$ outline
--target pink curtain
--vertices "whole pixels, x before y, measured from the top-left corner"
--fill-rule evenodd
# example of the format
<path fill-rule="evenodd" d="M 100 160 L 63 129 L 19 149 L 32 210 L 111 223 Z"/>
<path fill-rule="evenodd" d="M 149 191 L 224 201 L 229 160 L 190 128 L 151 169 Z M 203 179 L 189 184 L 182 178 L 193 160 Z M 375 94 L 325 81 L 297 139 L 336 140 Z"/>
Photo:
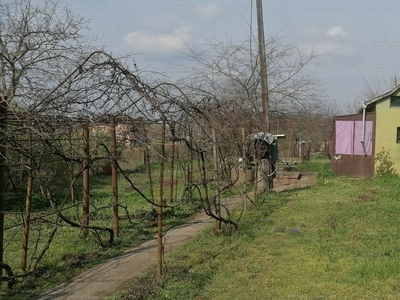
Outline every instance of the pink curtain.
<path fill-rule="evenodd" d="M 353 154 L 353 147 L 354 125 L 354 121 L 344 121 L 336 120 L 335 122 L 336 132 L 335 153 L 336 154 Z"/>
<path fill-rule="evenodd" d="M 373 121 L 365 121 L 365 137 L 364 144 L 361 142 L 363 138 L 363 121 L 345 121 L 335 120 L 336 132 L 336 139 L 335 154 L 363 155 L 372 155 L 372 139 Z"/>
<path fill-rule="evenodd" d="M 354 155 L 372 155 L 372 121 L 366 121 L 365 128 L 365 135 L 364 146 L 361 142 L 363 137 L 362 128 L 362 121 L 355 121 L 355 127 L 354 148 Z"/>

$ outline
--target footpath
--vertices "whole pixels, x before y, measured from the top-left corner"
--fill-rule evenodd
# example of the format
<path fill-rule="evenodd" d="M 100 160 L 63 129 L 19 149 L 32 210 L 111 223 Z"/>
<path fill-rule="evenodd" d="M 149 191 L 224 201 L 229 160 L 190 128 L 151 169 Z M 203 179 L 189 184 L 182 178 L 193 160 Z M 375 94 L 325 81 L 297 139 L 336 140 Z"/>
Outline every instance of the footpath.
<path fill-rule="evenodd" d="M 146 269 L 156 263 L 157 251 L 157 240 L 153 239 L 145 242 L 87 271 L 56 287 L 33 299 L 36 300 L 60 300 L 62 299 L 75 300 L 103 299 L 116 291 L 129 281 L 141 274 Z M 164 253 L 166 254 L 172 251 L 189 239 L 195 236 L 201 231 L 211 224 L 216 222 L 203 212 L 196 215 L 185 224 L 180 226 L 176 226 L 167 232 L 164 238 Z M 230 198 L 221 199 L 221 203 L 229 208 L 239 206 L 244 203 L 242 197 L 238 196 Z"/>
<path fill-rule="evenodd" d="M 122 287 L 128 282 L 138 276 L 146 269 L 156 263 L 157 252 L 157 240 L 153 239 L 145 242 L 99 265 L 94 267 L 83 273 L 33 299 L 36 300 L 59 300 L 63 299 L 72 300 L 89 300 L 93 299 L 100 300 L 112 294 Z M 175 227 L 168 231 L 164 238 L 164 254 L 169 253 L 188 240 L 194 237 L 208 226 L 215 221 L 203 212 L 196 215 L 183 225 Z M 316 174 L 308 174 L 300 180 L 289 181 L 277 180 L 274 184 L 274 191 L 278 192 L 291 189 L 302 188 L 313 185 L 316 181 Z M 244 205 L 244 199 L 240 196 L 221 199 L 221 203 L 228 208 L 239 207 Z"/>

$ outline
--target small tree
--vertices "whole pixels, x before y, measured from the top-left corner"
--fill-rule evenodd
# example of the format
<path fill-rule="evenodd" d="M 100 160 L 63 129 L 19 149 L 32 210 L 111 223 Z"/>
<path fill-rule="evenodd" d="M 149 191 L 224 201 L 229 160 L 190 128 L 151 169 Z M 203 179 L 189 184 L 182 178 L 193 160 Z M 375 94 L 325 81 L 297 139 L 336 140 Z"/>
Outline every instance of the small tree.
<path fill-rule="evenodd" d="M 382 149 L 379 153 L 376 154 L 375 162 L 377 163 L 376 170 L 376 174 L 379 176 L 385 176 L 396 175 L 397 173 L 394 167 L 394 163 L 391 158 L 390 154 L 390 150 L 385 150 L 383 146 Z"/>

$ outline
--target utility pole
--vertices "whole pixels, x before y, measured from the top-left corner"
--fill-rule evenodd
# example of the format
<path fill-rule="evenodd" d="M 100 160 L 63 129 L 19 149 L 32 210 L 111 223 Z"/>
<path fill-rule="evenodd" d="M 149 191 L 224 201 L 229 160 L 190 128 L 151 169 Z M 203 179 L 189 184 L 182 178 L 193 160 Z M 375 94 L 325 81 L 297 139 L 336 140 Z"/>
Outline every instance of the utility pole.
<path fill-rule="evenodd" d="M 257 0 L 256 4 L 257 8 L 257 19 L 258 29 L 259 63 L 260 67 L 261 87 L 262 111 L 262 125 L 266 132 L 270 132 L 269 112 L 268 95 L 267 77 L 266 66 L 265 42 L 264 37 L 263 13 L 262 4 L 262 0 Z"/>
<path fill-rule="evenodd" d="M 6 180 L 6 153 L 7 125 L 7 107 L 8 105 L 7 98 L 0 93 L 0 146 L 0 263 L 3 263 L 4 249 L 4 236 L 5 214 L 5 202 Z M 0 278 L 3 274 L 3 268 L 0 268 Z M 1 283 L 0 286 L 1 289 Z"/>
<path fill-rule="evenodd" d="M 266 67 L 265 38 L 264 40 L 263 10 L 262 7 L 262 0 L 257 0 L 256 4 L 257 8 L 258 39 L 259 58 L 261 87 L 262 114 L 261 124 L 265 132 L 271 133 L 270 132 L 269 109 L 268 94 L 267 74 Z M 273 185 L 272 177 L 268 177 L 268 180 L 266 190 L 268 192 L 270 192 Z M 262 170 L 269 170 L 270 168 L 266 164 L 270 165 L 270 161 L 267 162 L 263 161 L 261 166 Z M 257 188 L 255 188 L 255 199 L 257 199 Z M 257 186 L 257 180 L 254 186 Z M 257 173 L 257 167 L 256 170 Z M 255 177 L 258 178 L 258 176 Z"/>

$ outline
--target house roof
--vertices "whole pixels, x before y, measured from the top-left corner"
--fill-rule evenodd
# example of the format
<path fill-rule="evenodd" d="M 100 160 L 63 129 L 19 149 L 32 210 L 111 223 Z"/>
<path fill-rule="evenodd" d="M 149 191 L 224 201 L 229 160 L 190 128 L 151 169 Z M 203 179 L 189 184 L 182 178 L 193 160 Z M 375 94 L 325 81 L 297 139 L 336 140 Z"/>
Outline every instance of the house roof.
<path fill-rule="evenodd" d="M 368 106 L 391 95 L 395 92 L 400 89 L 400 83 L 396 85 L 393 88 L 386 92 L 380 95 L 374 97 L 364 102 L 364 105 L 367 106 Z"/>

